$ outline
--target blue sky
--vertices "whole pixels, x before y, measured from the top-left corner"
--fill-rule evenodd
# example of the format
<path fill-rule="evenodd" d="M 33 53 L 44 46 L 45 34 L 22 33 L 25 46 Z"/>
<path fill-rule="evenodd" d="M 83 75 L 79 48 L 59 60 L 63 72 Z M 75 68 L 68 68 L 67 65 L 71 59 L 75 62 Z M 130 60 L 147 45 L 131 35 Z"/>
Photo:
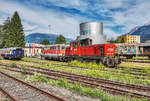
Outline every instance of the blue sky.
<path fill-rule="evenodd" d="M 0 24 L 2 24 L 7 17 L 11 17 L 16 9 L 21 17 L 21 18 L 25 33 L 27 35 L 31 33 L 37 32 L 46 33 L 50 33 L 63 34 L 65 37 L 74 38 L 79 35 L 79 24 L 83 22 L 92 21 L 98 21 L 103 22 L 104 28 L 104 33 L 109 39 L 109 37 L 113 37 L 115 38 L 120 35 L 128 32 L 133 28 L 137 26 L 142 26 L 142 25 L 150 22 L 150 12 L 149 14 L 150 8 L 150 0 L 0 0 Z M 50 28 L 47 26 L 50 25 Z"/>

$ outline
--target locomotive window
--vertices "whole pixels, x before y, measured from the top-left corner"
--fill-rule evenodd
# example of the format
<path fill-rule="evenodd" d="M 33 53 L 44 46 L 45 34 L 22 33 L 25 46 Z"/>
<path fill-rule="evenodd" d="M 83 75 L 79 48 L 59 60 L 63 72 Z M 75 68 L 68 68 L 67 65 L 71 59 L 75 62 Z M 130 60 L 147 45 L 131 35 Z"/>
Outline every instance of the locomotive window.
<path fill-rule="evenodd" d="M 78 47 L 78 42 L 73 42 L 73 47 Z"/>
<path fill-rule="evenodd" d="M 59 49 L 57 50 L 60 50 L 60 46 L 56 47 Z"/>
<path fill-rule="evenodd" d="M 80 46 L 84 46 L 91 45 L 92 44 L 92 40 L 88 39 L 85 39 L 80 41 Z"/>

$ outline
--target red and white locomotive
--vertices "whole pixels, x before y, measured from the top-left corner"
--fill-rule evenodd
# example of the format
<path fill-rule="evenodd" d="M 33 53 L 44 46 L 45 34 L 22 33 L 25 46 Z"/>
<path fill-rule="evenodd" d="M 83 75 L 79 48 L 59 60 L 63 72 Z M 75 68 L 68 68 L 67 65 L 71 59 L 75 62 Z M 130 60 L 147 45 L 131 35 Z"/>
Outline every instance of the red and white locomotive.
<path fill-rule="evenodd" d="M 69 46 L 65 45 L 66 44 L 61 44 L 51 45 L 46 48 L 45 47 L 42 51 L 43 54 L 41 56 L 42 59 L 49 59 L 63 61 L 70 61 L 74 60 L 85 61 L 93 61 L 97 63 L 101 63 L 100 62 L 109 67 L 113 67 L 120 63 L 120 59 L 115 60 L 115 44 L 108 44 L 110 43 L 104 44 L 98 44 L 94 45 L 86 44 L 86 45 L 81 42 L 83 41 L 73 41 L 75 42 L 71 42 Z"/>
<path fill-rule="evenodd" d="M 63 59 L 65 55 L 65 49 L 67 45 L 63 44 L 57 44 L 53 45 L 49 45 L 45 48 L 42 50 L 41 60 L 42 59 L 47 59 L 58 60 L 63 61 Z"/>

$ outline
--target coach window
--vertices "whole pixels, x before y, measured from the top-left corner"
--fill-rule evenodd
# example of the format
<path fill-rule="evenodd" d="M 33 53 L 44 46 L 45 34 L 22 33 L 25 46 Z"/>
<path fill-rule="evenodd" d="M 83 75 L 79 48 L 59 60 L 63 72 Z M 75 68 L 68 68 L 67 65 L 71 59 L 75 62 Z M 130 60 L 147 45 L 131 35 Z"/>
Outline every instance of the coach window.
<path fill-rule="evenodd" d="M 56 46 L 56 49 L 59 50 L 60 48 L 60 46 Z"/>
<path fill-rule="evenodd" d="M 62 46 L 61 49 L 65 49 L 65 46 Z"/>
<path fill-rule="evenodd" d="M 49 48 L 52 50 L 55 48 L 52 46 Z"/>

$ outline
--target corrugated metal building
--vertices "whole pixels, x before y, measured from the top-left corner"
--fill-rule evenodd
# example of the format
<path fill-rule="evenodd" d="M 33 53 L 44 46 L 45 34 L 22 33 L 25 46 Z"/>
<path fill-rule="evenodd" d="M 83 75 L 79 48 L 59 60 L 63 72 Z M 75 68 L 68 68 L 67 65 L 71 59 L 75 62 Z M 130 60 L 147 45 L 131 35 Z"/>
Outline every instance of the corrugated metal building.
<path fill-rule="evenodd" d="M 87 42 L 91 44 L 102 44 L 106 43 L 106 41 L 103 34 L 103 23 L 99 22 L 84 22 L 86 23 L 81 23 L 80 26 L 80 36 L 77 37 L 77 40 L 81 40 Z"/>

